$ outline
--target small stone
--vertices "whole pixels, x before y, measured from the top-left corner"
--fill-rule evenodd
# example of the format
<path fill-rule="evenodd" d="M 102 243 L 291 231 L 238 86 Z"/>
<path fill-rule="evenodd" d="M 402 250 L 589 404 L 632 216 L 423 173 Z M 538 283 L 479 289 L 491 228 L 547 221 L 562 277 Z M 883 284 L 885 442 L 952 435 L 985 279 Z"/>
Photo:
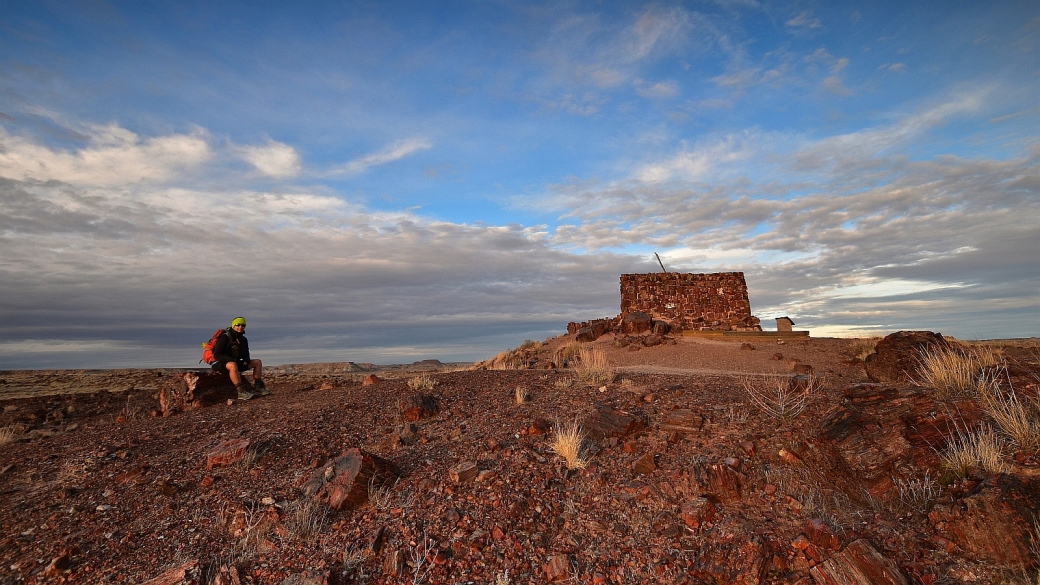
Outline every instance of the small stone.
<path fill-rule="evenodd" d="M 647 453 L 641 457 L 640 457 L 633 462 L 632 468 L 635 473 L 643 475 L 648 475 L 657 469 L 653 454 L 651 453 Z"/>
<path fill-rule="evenodd" d="M 236 463 L 245 457 L 247 450 L 251 443 L 246 439 L 232 439 L 222 443 L 206 453 L 207 460 L 206 469 L 209 470 L 216 466 L 227 466 Z"/>
<path fill-rule="evenodd" d="M 369 374 L 363 379 L 362 384 L 364 386 L 369 386 L 377 384 L 382 381 L 379 377 L 374 374 Z"/>
<path fill-rule="evenodd" d="M 449 475 L 454 483 L 461 483 L 468 482 L 475 479 L 478 475 L 479 471 L 475 462 L 468 461 L 460 463 L 449 471 Z"/>
<path fill-rule="evenodd" d="M 551 582 L 560 581 L 569 577 L 570 565 L 570 560 L 569 556 L 565 554 L 552 556 L 543 567 L 547 580 Z"/>

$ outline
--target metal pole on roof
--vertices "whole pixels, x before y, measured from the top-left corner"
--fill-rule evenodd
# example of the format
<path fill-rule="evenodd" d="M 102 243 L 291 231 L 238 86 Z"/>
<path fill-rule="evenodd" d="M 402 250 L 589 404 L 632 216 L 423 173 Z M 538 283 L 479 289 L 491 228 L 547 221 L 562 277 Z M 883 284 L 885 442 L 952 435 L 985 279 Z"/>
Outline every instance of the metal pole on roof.
<path fill-rule="evenodd" d="M 655 251 L 655 257 L 656 257 L 663 272 L 668 273 L 668 271 L 664 266 L 658 254 Z"/>

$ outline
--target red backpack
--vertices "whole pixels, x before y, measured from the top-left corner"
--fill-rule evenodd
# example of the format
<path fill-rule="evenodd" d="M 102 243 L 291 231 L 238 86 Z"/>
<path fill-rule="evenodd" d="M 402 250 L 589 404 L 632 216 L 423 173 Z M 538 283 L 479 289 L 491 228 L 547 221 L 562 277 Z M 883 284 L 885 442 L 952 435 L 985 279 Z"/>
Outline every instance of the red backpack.
<path fill-rule="evenodd" d="M 213 352 L 216 342 L 219 337 L 227 332 L 227 329 L 219 329 L 214 332 L 210 340 L 202 344 L 203 349 L 202 358 L 199 363 L 205 362 L 207 364 L 211 365 L 217 362 L 214 356 Z"/>

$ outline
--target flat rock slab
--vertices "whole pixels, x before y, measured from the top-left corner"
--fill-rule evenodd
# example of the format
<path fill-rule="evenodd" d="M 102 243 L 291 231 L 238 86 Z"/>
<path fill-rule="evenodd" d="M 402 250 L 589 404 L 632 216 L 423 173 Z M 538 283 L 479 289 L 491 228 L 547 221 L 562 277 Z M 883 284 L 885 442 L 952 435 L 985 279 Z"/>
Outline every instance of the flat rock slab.
<path fill-rule="evenodd" d="M 581 425 L 591 439 L 598 441 L 610 437 L 621 437 L 640 432 L 646 428 L 646 423 L 641 416 L 617 410 L 604 405 L 597 405 L 596 411 L 585 419 Z"/>

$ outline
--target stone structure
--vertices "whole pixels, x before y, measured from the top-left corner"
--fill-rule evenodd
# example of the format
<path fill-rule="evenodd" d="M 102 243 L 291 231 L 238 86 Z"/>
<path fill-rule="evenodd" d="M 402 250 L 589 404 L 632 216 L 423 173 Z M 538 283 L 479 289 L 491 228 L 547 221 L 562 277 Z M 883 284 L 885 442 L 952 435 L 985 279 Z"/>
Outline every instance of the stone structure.
<path fill-rule="evenodd" d="M 621 274 L 621 315 L 640 311 L 651 315 L 654 319 L 668 322 L 672 327 L 685 330 L 761 331 L 759 319 L 752 316 L 746 283 L 742 272 L 705 274 L 673 273 Z"/>
<path fill-rule="evenodd" d="M 792 332 L 794 323 L 789 317 L 785 316 L 783 317 L 776 318 L 777 332 Z"/>

